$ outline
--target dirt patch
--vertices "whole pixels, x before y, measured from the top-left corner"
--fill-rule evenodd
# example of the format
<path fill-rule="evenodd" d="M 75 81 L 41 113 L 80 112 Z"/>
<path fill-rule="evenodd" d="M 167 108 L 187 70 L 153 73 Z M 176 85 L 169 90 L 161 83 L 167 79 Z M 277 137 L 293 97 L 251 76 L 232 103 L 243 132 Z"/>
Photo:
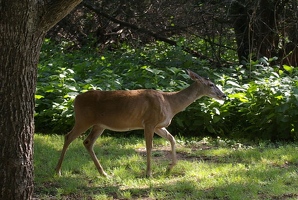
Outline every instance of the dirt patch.
<path fill-rule="evenodd" d="M 191 148 L 190 151 L 191 152 L 184 152 L 176 151 L 177 159 L 179 160 L 196 161 L 201 160 L 208 161 L 212 160 L 213 161 L 218 160 L 214 157 L 206 156 L 195 156 L 194 153 L 195 152 L 199 150 L 206 150 L 211 148 L 208 146 L 201 146 L 203 147 L 198 148 L 200 147 Z M 171 160 L 172 158 L 172 154 L 171 147 L 167 146 L 157 146 L 153 148 L 152 153 L 152 157 L 156 160 Z M 146 157 L 146 148 L 139 148 L 135 150 L 137 153 L 143 157 Z"/>

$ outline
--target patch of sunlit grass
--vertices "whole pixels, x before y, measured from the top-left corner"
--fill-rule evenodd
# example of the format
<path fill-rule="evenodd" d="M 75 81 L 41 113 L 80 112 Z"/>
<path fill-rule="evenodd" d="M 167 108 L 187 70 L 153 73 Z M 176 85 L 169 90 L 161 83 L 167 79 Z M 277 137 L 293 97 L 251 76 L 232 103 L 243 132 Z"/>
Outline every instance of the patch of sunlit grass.
<path fill-rule="evenodd" d="M 99 138 L 95 145 L 94 149 L 103 167 L 110 177 L 106 178 L 100 176 L 83 144 L 84 137 L 75 140 L 69 147 L 62 165 L 62 177 L 55 175 L 54 170 L 60 155 L 63 144 L 63 136 L 35 134 L 35 196 L 42 199 L 47 199 L 54 197 L 61 199 L 191 199 L 280 199 L 287 197 L 294 199 L 298 197 L 298 168 L 298 144 L 282 144 L 276 145 L 266 144 L 247 146 L 234 142 L 216 141 L 209 139 L 182 139 L 178 142 L 177 149 L 178 163 L 169 173 L 166 168 L 171 161 L 169 143 L 160 138 L 154 138 L 154 150 L 152 154 L 152 166 L 153 178 L 145 178 L 146 162 L 144 138 L 140 137 L 113 137 L 105 136 Z"/>

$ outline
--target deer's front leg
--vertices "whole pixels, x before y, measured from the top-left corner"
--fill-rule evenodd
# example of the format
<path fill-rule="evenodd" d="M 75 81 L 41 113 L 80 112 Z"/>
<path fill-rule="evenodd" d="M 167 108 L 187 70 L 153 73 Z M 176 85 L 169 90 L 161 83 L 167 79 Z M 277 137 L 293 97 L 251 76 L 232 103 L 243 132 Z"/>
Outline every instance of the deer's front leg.
<path fill-rule="evenodd" d="M 147 163 L 146 176 L 148 177 L 152 177 L 151 164 L 151 158 L 153 143 L 154 128 L 149 127 L 145 127 L 144 132 L 145 139 L 146 145 L 146 151 Z"/>
<path fill-rule="evenodd" d="M 166 139 L 171 143 L 172 157 L 172 162 L 169 166 L 168 170 L 170 170 L 177 164 L 176 149 L 176 142 L 174 138 L 166 129 L 167 128 L 156 128 L 155 130 L 155 134 L 156 133 L 160 136 Z"/>

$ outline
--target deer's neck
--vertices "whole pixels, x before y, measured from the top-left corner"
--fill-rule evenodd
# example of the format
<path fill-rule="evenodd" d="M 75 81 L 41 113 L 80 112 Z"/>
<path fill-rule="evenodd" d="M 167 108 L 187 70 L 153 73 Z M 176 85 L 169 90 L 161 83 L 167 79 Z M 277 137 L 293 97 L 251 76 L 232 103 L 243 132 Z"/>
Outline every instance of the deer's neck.
<path fill-rule="evenodd" d="M 200 88 L 196 82 L 195 82 L 188 87 L 178 92 L 170 93 L 168 96 L 168 100 L 170 104 L 174 115 L 182 111 L 192 103 L 196 100 L 204 96 L 203 92 L 203 88 Z"/>

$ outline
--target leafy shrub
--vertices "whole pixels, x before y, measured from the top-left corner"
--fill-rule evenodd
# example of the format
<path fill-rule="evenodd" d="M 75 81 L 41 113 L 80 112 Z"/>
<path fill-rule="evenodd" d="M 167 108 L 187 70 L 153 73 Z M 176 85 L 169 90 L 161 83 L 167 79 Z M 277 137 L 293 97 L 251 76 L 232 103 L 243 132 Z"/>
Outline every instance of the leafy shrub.
<path fill-rule="evenodd" d="M 233 87 L 234 92 L 229 95 L 231 102 L 228 103 L 230 108 L 237 108 L 230 114 L 237 115 L 237 117 L 231 117 L 229 120 L 234 123 L 231 126 L 235 129 L 233 135 L 237 134 L 243 137 L 253 139 L 287 140 L 297 139 L 298 135 L 298 113 L 297 109 L 298 105 L 298 88 L 297 73 L 290 75 L 287 74 L 277 68 L 276 69 L 269 67 L 261 67 L 252 73 L 253 78 L 251 81 L 240 86 L 234 82 Z M 283 67 L 289 72 L 288 65 Z M 292 71 L 295 68 L 289 67 Z"/>
<path fill-rule="evenodd" d="M 66 51 L 68 44 L 62 44 L 55 46 L 46 40 L 41 55 L 36 96 L 36 114 L 35 118 L 37 131 L 59 133 L 63 134 L 69 130 L 73 124 L 73 109 L 72 104 L 76 95 L 91 89 L 108 90 L 150 88 L 166 91 L 178 91 L 191 83 L 184 70 L 189 68 L 201 75 L 209 77 L 218 84 L 229 97 L 224 103 L 205 97 L 195 102 L 184 111 L 177 115 L 169 128 L 172 133 L 187 136 L 205 136 L 243 138 L 257 140 L 261 139 L 278 140 L 293 140 L 298 138 L 298 83 L 297 79 L 298 73 L 297 69 L 286 65 L 281 69 L 277 67 L 270 67 L 262 60 L 249 63 L 249 67 L 243 66 L 238 66 L 222 69 L 212 69 L 205 67 L 206 61 L 201 61 L 186 54 L 177 47 L 169 46 L 159 42 L 137 49 L 125 46 L 114 52 L 105 52 L 100 55 L 86 48 L 79 51 Z"/>
<path fill-rule="evenodd" d="M 242 66 L 229 69 L 225 69 L 225 74 L 230 74 L 230 76 L 223 75 L 222 83 L 225 92 L 229 97 L 223 105 L 213 107 L 214 102 L 209 103 L 208 115 L 211 117 L 208 131 L 220 136 L 228 136 L 234 138 L 244 138 L 252 140 L 266 139 L 267 140 L 290 140 L 297 139 L 298 133 L 298 114 L 297 109 L 298 105 L 297 92 L 297 88 L 298 84 L 297 79 L 297 69 L 290 67 L 292 74 L 288 74 L 289 67 L 284 65 L 285 71 L 278 68 L 266 67 L 258 65 L 258 68 L 251 71 Z M 215 113 L 213 109 L 218 109 Z"/>

